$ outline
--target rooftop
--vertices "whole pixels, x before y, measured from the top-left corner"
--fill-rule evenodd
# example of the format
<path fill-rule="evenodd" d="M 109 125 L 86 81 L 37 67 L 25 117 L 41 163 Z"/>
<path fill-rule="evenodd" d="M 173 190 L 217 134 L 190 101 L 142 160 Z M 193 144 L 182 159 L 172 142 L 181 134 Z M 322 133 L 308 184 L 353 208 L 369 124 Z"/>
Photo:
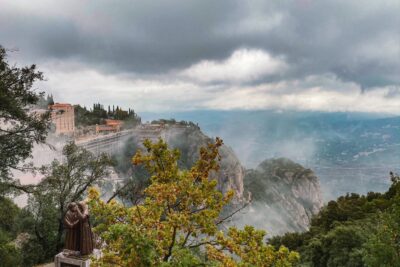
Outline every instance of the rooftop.
<path fill-rule="evenodd" d="M 72 105 L 68 103 L 55 103 L 54 105 L 50 105 L 50 108 L 57 108 L 68 107 L 72 107 Z"/>

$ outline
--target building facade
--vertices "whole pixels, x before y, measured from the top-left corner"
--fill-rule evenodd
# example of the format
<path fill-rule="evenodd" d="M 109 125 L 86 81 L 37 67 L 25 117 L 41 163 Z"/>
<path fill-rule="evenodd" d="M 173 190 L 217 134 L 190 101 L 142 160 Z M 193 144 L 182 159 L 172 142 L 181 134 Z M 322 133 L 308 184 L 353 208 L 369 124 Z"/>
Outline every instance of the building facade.
<path fill-rule="evenodd" d="M 122 125 L 123 125 L 123 121 L 119 120 L 115 120 L 107 119 L 105 120 L 105 124 L 101 125 L 96 125 L 96 134 L 112 132 L 117 132 L 121 131 Z"/>
<path fill-rule="evenodd" d="M 56 130 L 56 134 L 60 134 L 73 135 L 75 130 L 75 121 L 74 108 L 71 104 L 61 103 L 55 103 L 54 105 L 50 105 L 49 108 L 51 111 L 51 115 L 52 121 L 55 125 Z"/>

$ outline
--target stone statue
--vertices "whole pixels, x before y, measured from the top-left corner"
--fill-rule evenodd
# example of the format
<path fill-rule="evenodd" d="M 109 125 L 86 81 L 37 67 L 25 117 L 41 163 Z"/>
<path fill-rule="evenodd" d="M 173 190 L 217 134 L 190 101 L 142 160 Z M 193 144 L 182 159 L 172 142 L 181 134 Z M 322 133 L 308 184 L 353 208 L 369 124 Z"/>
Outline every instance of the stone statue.
<path fill-rule="evenodd" d="M 65 245 L 65 249 L 69 251 L 69 254 L 73 255 L 77 254 L 76 251 L 80 255 L 88 255 L 92 253 L 94 246 L 93 233 L 90 225 L 89 218 L 89 212 L 87 204 L 83 201 L 78 203 L 73 202 L 68 205 L 68 210 L 65 216 L 64 221 L 65 226 L 66 230 Z"/>
<path fill-rule="evenodd" d="M 65 248 L 66 250 L 75 251 L 79 251 L 79 224 L 78 226 L 79 220 L 77 210 L 78 208 L 76 203 L 74 202 L 73 202 L 68 205 L 68 210 L 65 216 L 64 220 L 64 224 L 66 229 L 65 244 Z"/>
<path fill-rule="evenodd" d="M 93 252 L 94 244 L 93 232 L 92 231 L 89 219 L 89 210 L 87 204 L 83 201 L 82 201 L 78 203 L 78 207 L 77 211 L 79 219 L 80 235 L 80 239 L 79 246 L 81 255 L 87 255 L 92 253 Z"/>

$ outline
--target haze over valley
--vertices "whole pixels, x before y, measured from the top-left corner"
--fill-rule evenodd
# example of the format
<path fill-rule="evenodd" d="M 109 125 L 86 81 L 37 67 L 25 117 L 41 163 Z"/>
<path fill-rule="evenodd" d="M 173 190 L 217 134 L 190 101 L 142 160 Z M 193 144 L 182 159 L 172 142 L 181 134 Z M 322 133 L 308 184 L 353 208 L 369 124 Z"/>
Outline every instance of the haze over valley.
<path fill-rule="evenodd" d="M 306 112 L 290 111 L 201 111 L 158 113 L 142 113 L 143 122 L 157 118 L 174 118 L 178 120 L 188 120 L 197 122 L 203 131 L 210 136 L 220 136 L 235 152 L 246 167 L 253 168 L 259 164 L 261 160 L 268 158 L 286 157 L 299 163 L 315 172 L 321 180 L 322 191 L 325 201 L 332 199 L 349 192 L 355 192 L 364 194 L 370 191 L 385 191 L 390 183 L 388 176 L 388 171 L 399 171 L 398 163 L 400 159 L 400 117 L 386 114 Z"/>
<path fill-rule="evenodd" d="M 400 0 L 363 1 L 347 0 L 234 1 L 83 0 L 0 0 L 0 267 L 59 267 L 62 262 L 76 266 L 223 267 L 253 266 L 258 267 L 385 267 L 400 266 Z"/>

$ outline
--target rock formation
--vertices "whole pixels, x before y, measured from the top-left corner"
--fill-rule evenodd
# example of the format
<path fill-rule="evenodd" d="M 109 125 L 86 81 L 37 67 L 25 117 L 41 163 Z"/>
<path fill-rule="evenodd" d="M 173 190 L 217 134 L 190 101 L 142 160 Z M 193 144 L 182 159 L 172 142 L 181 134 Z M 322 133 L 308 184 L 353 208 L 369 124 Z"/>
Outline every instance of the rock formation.
<path fill-rule="evenodd" d="M 200 129 L 193 127 L 178 128 L 170 127 L 165 129 L 166 133 L 165 135 L 167 143 L 173 147 L 180 149 L 181 153 L 181 167 L 190 168 L 197 160 L 199 156 L 199 151 L 202 146 L 206 146 L 209 143 L 214 141 L 209 137 L 203 134 Z M 245 170 L 242 166 L 239 160 L 232 149 L 226 145 L 223 145 L 219 151 L 221 156 L 220 169 L 219 173 L 212 176 L 214 178 L 218 180 L 218 188 L 223 192 L 233 189 L 237 200 L 243 199 L 243 183 L 245 172 Z"/>
<path fill-rule="evenodd" d="M 145 139 L 149 139 L 155 142 L 160 138 L 164 139 L 171 148 L 176 148 L 180 150 L 181 156 L 179 162 L 179 168 L 188 169 L 192 167 L 194 163 L 198 160 L 200 148 L 215 140 L 203 134 L 199 128 L 195 124 L 179 125 L 181 124 L 163 125 L 158 127 L 152 123 L 151 125 L 143 125 L 134 131 L 132 136 L 123 143 L 124 148 L 116 157 L 118 163 L 117 170 L 124 177 L 131 177 L 135 172 L 138 173 L 137 169 L 133 170 L 130 159 L 139 148 L 143 149 L 142 143 Z M 220 165 L 220 172 L 212 174 L 210 178 L 218 180 L 218 189 L 223 192 L 230 190 L 234 190 L 236 200 L 241 201 L 243 194 L 243 183 L 245 171 L 236 155 L 230 147 L 223 145 L 220 149 L 221 160 Z"/>
<path fill-rule="evenodd" d="M 252 201 L 249 211 L 249 216 L 253 221 L 249 222 L 267 230 L 275 234 L 290 231 L 303 231 L 307 230 L 312 216 L 318 213 L 323 204 L 321 194 L 319 180 L 312 171 L 301 166 L 288 159 L 283 158 L 266 160 L 259 165 L 255 170 L 247 170 L 245 178 L 245 194 L 249 194 Z"/>
<path fill-rule="evenodd" d="M 235 199 L 236 205 L 245 202 L 250 194 L 252 202 L 247 212 L 252 216 L 245 215 L 240 218 L 236 217 L 240 224 L 253 224 L 275 234 L 290 231 L 303 231 L 307 229 L 312 215 L 316 214 L 322 206 L 322 202 L 319 181 L 312 171 L 304 168 L 300 165 L 286 159 L 279 159 L 267 160 L 261 163 L 256 170 L 245 170 L 232 149 L 228 145 L 223 145 L 220 150 L 221 160 L 219 174 L 215 174 L 210 177 L 218 180 L 218 189 L 224 192 L 232 189 L 235 193 Z M 139 173 L 138 169 L 133 170 L 130 161 L 137 149 L 142 147 L 143 139 L 149 139 L 155 141 L 161 137 L 173 148 L 178 148 L 181 152 L 181 157 L 179 162 L 180 168 L 189 168 L 195 163 L 199 156 L 199 148 L 214 140 L 204 134 L 197 126 L 191 123 L 185 124 L 174 123 L 172 124 L 143 124 L 132 131 L 129 138 L 120 144 L 123 148 L 122 152 L 116 157 L 119 164 L 118 171 L 122 173 L 122 177 L 130 177 L 135 173 Z"/>

